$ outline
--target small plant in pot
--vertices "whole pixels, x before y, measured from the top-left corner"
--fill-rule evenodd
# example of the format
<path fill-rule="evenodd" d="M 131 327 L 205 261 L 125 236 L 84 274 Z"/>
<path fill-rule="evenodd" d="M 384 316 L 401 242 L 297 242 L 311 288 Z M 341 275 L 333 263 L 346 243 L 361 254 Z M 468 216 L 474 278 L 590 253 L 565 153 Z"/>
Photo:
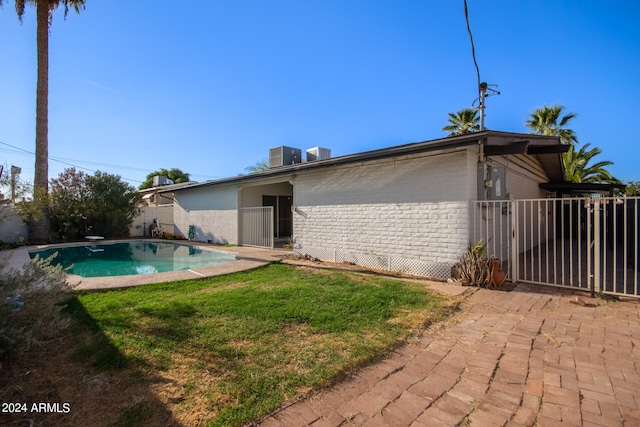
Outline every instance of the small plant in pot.
<path fill-rule="evenodd" d="M 503 285 L 506 281 L 506 272 L 502 270 L 502 263 L 500 259 L 494 258 L 488 258 L 487 263 L 491 272 L 492 280 L 491 284 L 495 287 L 499 287 Z"/>

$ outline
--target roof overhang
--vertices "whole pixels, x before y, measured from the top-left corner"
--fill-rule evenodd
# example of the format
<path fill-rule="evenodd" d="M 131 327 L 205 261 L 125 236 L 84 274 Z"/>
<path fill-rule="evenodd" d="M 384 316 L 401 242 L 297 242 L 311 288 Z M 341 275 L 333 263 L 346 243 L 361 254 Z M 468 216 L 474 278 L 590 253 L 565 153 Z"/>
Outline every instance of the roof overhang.
<path fill-rule="evenodd" d="M 530 146 L 527 150 L 527 154 L 535 155 L 546 154 L 552 154 L 565 153 L 569 151 L 571 146 L 562 144 L 555 146 Z"/>
<path fill-rule="evenodd" d="M 519 134 L 489 131 L 485 143 L 484 151 L 486 156 L 512 155 L 514 154 L 531 155 L 537 158 L 550 181 L 557 182 L 564 181 L 564 167 L 561 154 L 569 150 L 569 145 L 563 145 L 558 137 L 532 134 Z"/>
<path fill-rule="evenodd" d="M 487 146 L 485 149 L 485 156 L 493 156 L 513 154 L 525 154 L 534 155 L 567 153 L 571 147 L 568 145 L 531 145 L 530 141 L 515 141 L 507 145 L 491 146 Z"/>
<path fill-rule="evenodd" d="M 171 184 L 153 187 L 150 187 L 145 189 L 139 190 L 139 193 L 145 194 L 146 193 L 153 193 L 155 192 L 160 193 L 164 193 L 177 190 L 182 188 L 191 186 L 198 183 L 194 181 L 187 182 L 175 184 Z"/>
<path fill-rule="evenodd" d="M 570 195 L 576 195 L 596 193 L 613 195 L 615 189 L 625 190 L 626 185 L 622 184 L 596 183 L 578 183 L 564 181 L 560 182 L 539 183 L 539 187 L 547 191 L 555 192 L 561 195 L 565 194 Z"/>
<path fill-rule="evenodd" d="M 496 156 L 514 154 L 523 154 L 527 153 L 527 148 L 529 144 L 529 141 L 517 141 L 507 145 L 490 146 L 486 146 L 484 151 L 486 156 Z"/>
<path fill-rule="evenodd" d="M 482 132 L 478 132 L 432 140 L 412 143 L 309 162 L 272 168 L 263 171 L 217 180 L 189 184 L 174 190 L 187 190 L 215 185 L 246 184 L 274 179 L 288 179 L 292 175 L 300 172 L 346 164 L 351 164 L 378 159 L 389 158 L 436 151 L 465 149 L 472 146 L 484 145 L 485 155 L 524 154 L 535 155 L 539 160 L 550 181 L 564 181 L 564 173 L 561 155 L 560 138 L 540 135 L 512 133 L 487 130 Z M 164 193 L 170 191 L 170 186 L 158 187 L 158 193 Z"/>

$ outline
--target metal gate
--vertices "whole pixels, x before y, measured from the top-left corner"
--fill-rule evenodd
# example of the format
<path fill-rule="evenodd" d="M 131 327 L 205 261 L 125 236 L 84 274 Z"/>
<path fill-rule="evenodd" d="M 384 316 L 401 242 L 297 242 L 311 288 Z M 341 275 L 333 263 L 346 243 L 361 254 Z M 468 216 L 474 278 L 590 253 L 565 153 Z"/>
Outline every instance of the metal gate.
<path fill-rule="evenodd" d="M 238 212 L 239 234 L 239 244 L 245 246 L 251 246 L 274 249 L 274 241 L 273 218 L 274 212 L 273 207 L 267 206 L 265 207 L 258 207 L 240 208 Z"/>
<path fill-rule="evenodd" d="M 591 197 L 587 198 L 570 198 L 472 202 L 472 242 L 482 240 L 487 246 L 487 256 L 502 259 L 511 280 L 530 283 L 581 289 L 597 293 L 640 297 L 640 233 L 639 198 Z"/>

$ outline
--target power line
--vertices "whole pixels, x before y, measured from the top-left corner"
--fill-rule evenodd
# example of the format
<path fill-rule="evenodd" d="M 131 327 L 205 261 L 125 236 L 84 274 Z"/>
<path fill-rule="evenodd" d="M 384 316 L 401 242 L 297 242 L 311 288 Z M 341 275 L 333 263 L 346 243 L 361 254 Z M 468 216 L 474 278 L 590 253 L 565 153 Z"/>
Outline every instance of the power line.
<path fill-rule="evenodd" d="M 501 93 L 495 89 L 498 85 L 489 85 L 481 80 L 480 72 L 476 57 L 474 43 L 469 21 L 469 15 L 468 11 L 467 0 L 464 0 L 464 8 L 466 24 L 471 44 L 471 50 L 474 64 L 476 69 L 478 85 L 478 96 L 477 101 L 479 102 L 480 118 L 480 130 L 484 131 L 485 106 L 484 99 L 489 96 L 494 95 L 498 95 Z M 475 106 L 475 101 L 471 104 Z"/>
<path fill-rule="evenodd" d="M 470 38 L 472 55 L 477 74 L 479 99 L 480 97 L 480 90 L 481 80 L 479 68 L 476 57 L 474 43 L 472 34 L 470 26 L 467 2 L 468 1 L 464 0 L 464 9 L 467 28 L 468 33 Z"/>
<path fill-rule="evenodd" d="M 48 159 L 53 161 L 80 169 L 95 173 L 97 170 L 92 169 L 84 167 L 64 160 L 68 160 L 76 162 L 91 164 L 122 169 L 126 169 L 137 170 L 147 172 L 147 169 L 137 168 L 122 166 L 93 162 L 71 159 L 60 158 L 49 156 Z M 35 153 L 13 145 L 5 143 L 0 141 L 0 144 L 10 147 L 18 151 L 18 153 L 13 152 L 13 154 L 30 155 L 35 156 Z M 142 183 L 143 181 L 123 177 L 124 180 Z M 5 150 L 1 150 L 5 152 L 9 152 L 11 151 Z"/>
<path fill-rule="evenodd" d="M 104 163 L 88 161 L 69 158 L 59 157 L 54 157 L 50 156 L 50 159 L 61 161 L 65 161 L 78 162 L 90 165 L 110 167 L 135 171 L 148 172 L 148 169 L 128 166 L 124 166 L 108 164 Z"/>
<path fill-rule="evenodd" d="M 49 156 L 49 160 L 59 161 L 61 162 L 66 161 L 86 164 L 99 166 L 114 167 L 114 168 L 131 170 L 144 172 L 148 172 L 148 169 L 135 167 L 127 166 L 116 165 L 98 162 L 88 161 L 70 158 L 61 157 L 55 156 Z M 34 153 L 18 147 L 2 142 L 0 144 L 19 150 L 19 152 L 11 151 L 7 149 L 0 148 L 0 152 L 4 152 L 16 154 L 33 155 Z"/>
<path fill-rule="evenodd" d="M 77 159 L 53 156 L 49 156 L 49 160 L 95 173 L 97 171 L 86 167 L 78 166 L 77 163 L 89 165 L 99 166 L 143 172 L 147 174 L 151 173 L 150 169 L 109 164 L 105 163 L 81 160 Z M 0 152 L 3 152 L 11 154 L 27 156 L 34 156 L 35 153 L 19 147 L 0 141 L 0 145 L 12 148 L 10 149 L 4 148 L 0 146 Z M 190 174 L 191 177 L 201 177 L 205 179 L 214 179 L 223 178 L 220 176 L 215 176 L 199 174 Z M 142 183 L 144 181 L 126 178 L 122 178 L 134 182 Z"/>

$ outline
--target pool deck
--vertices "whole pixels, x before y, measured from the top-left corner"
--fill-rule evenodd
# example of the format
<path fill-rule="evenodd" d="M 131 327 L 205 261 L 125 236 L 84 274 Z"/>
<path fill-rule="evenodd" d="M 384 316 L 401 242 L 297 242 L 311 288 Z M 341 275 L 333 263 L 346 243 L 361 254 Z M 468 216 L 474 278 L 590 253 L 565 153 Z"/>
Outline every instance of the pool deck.
<path fill-rule="evenodd" d="M 223 265 L 187 270 L 162 273 L 106 277 L 84 278 L 72 274 L 68 275 L 68 283 L 77 290 L 104 289 L 127 287 L 180 280 L 194 279 L 222 275 L 257 268 L 291 255 L 291 251 L 282 249 L 273 250 L 258 248 L 238 246 L 225 247 L 206 243 L 182 241 L 172 241 L 176 243 L 230 253 L 236 256 L 237 260 Z M 0 252 L 0 258 L 10 256 L 8 268 L 20 269 L 30 261 L 29 252 L 50 247 L 75 246 L 86 245 L 85 241 L 70 244 L 29 246 L 8 251 Z M 159 242 L 167 242 L 166 240 L 156 239 L 144 239 L 144 241 Z M 116 243 L 121 241 L 115 240 L 107 240 L 100 244 Z"/>

